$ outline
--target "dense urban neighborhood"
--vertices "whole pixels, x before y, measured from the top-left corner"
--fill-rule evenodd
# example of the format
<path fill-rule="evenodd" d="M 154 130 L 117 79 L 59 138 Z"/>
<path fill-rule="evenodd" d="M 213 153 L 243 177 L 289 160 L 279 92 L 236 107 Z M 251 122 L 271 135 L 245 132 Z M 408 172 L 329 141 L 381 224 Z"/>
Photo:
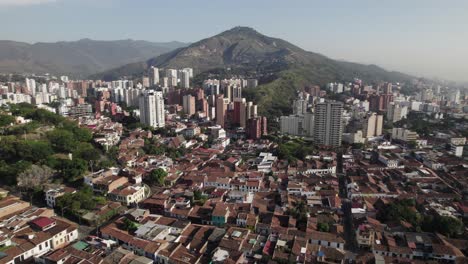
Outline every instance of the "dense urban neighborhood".
<path fill-rule="evenodd" d="M 468 245 L 466 225 L 468 221 L 468 164 L 465 146 L 468 127 L 468 91 L 420 79 L 408 83 L 366 82 L 356 79 L 322 85 L 307 85 L 296 91 L 296 96 L 285 116 L 263 116 L 253 98 L 244 98 L 260 85 L 255 76 L 232 76 L 228 79 L 212 77 L 196 84 L 192 68 L 175 69 L 151 67 L 141 78 L 108 81 L 72 80 L 65 76 L 4 76 L 0 88 L 0 170 L 2 187 L 0 205 L 0 263 L 135 263 L 428 263 L 467 263 Z"/>

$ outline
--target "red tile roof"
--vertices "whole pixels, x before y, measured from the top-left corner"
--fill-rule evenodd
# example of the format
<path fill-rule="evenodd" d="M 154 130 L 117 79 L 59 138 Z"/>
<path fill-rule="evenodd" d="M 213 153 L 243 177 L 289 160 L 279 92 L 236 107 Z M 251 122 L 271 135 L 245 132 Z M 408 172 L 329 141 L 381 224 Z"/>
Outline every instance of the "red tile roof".
<path fill-rule="evenodd" d="M 30 222 L 40 228 L 43 228 L 48 226 L 56 222 L 52 219 L 47 217 L 39 217 Z"/>

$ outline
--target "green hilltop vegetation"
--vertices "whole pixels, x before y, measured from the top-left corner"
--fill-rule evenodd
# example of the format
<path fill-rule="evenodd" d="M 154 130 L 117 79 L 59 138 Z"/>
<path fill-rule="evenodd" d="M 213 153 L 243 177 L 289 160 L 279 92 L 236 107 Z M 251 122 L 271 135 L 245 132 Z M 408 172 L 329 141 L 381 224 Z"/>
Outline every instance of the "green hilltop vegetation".
<path fill-rule="evenodd" d="M 93 144 L 91 131 L 86 128 L 80 128 L 77 123 L 43 109 L 39 109 L 29 104 L 24 103 L 15 105 L 9 105 L 8 109 L 0 109 L 0 164 L 0 183 L 7 186 L 15 186 L 26 189 L 41 189 L 46 183 L 67 183 L 73 186 L 81 186 L 82 176 L 89 171 L 112 166 L 115 161 L 105 156 L 102 150 Z M 13 124 L 17 115 L 32 121 L 25 124 Z"/>
<path fill-rule="evenodd" d="M 201 40 L 190 45 L 142 62 L 134 63 L 91 76 L 90 78 L 110 80 L 122 77 L 139 78 L 146 73 L 151 66 L 163 68 L 179 68 L 192 67 L 197 75 L 194 80 L 195 85 L 200 85 L 204 78 L 228 78 L 240 75 L 259 79 L 259 87 L 245 91 L 245 95 L 259 104 L 260 112 L 268 116 L 277 116 L 288 112 L 296 91 L 310 85 L 318 85 L 322 86 L 329 82 L 342 81 L 349 81 L 356 77 L 368 82 L 379 81 L 406 82 L 414 78 L 405 74 L 387 71 L 375 65 L 366 65 L 334 60 L 322 55 L 304 50 L 284 40 L 263 35 L 251 28 L 245 27 L 235 27 L 212 37 Z"/>

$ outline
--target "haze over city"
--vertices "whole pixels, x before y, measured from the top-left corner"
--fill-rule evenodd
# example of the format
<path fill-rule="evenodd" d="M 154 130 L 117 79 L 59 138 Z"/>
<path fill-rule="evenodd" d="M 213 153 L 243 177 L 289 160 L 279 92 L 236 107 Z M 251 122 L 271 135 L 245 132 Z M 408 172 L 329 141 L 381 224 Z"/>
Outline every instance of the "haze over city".
<path fill-rule="evenodd" d="M 4 21 L 1 38 L 32 43 L 39 42 L 69 41 L 85 38 L 101 40 L 133 39 L 163 42 L 172 41 L 193 42 L 219 33 L 229 28 L 240 25 L 252 27 L 264 34 L 284 39 L 309 51 L 317 52 L 335 59 L 378 65 L 388 69 L 431 78 L 439 78 L 458 81 L 468 81 L 468 45 L 468 37 L 466 33 L 468 1 L 408 1 L 400 0 L 384 2 L 370 1 L 312 1 L 308 0 L 290 1 L 236 1 L 235 5 L 230 1 L 158 1 L 102 0 L 98 1 L 84 0 L 0 0 L 0 15 Z"/>
<path fill-rule="evenodd" d="M 427 263 L 468 264 L 468 51 L 466 30 L 468 5 L 466 1 L 404 0 L 383 1 L 367 0 L 237 0 L 0 0 L 0 212 L 0 264 L 285 264 L 423 264 Z"/>

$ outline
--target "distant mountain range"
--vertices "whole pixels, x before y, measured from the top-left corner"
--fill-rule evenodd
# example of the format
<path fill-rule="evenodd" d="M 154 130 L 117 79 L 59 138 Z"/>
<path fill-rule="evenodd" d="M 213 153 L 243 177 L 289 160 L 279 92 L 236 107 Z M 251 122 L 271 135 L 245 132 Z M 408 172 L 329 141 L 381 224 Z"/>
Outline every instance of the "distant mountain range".
<path fill-rule="evenodd" d="M 175 42 L 158 43 L 145 41 L 126 40 L 108 41 L 99 41 L 87 39 L 83 39 L 78 41 L 47 43 L 37 43 L 33 44 L 4 40 L 0 40 L 0 73 L 32 73 L 41 74 L 45 73 L 70 75 L 76 78 L 84 78 L 97 72 L 101 72 L 133 62 L 143 61 L 160 54 L 166 53 L 178 48 L 188 45 L 187 43 Z"/>
<path fill-rule="evenodd" d="M 382 81 L 405 82 L 415 78 L 406 74 L 387 71 L 375 65 L 368 65 L 334 60 L 322 55 L 304 50 L 284 40 L 263 35 L 248 27 L 235 27 L 212 37 L 201 40 L 192 44 L 141 62 L 133 63 L 91 76 L 91 78 L 108 80 L 118 78 L 123 76 L 140 77 L 145 74 L 150 66 L 178 68 L 190 67 L 201 76 L 206 77 L 213 73 L 229 75 L 237 74 L 260 76 L 260 87 L 252 91 L 245 91 L 245 95 L 259 102 L 260 109 L 273 115 L 288 112 L 291 100 L 295 97 L 297 89 L 310 85 L 322 85 L 328 82 L 343 81 L 350 81 L 356 77 L 368 81 Z"/>

